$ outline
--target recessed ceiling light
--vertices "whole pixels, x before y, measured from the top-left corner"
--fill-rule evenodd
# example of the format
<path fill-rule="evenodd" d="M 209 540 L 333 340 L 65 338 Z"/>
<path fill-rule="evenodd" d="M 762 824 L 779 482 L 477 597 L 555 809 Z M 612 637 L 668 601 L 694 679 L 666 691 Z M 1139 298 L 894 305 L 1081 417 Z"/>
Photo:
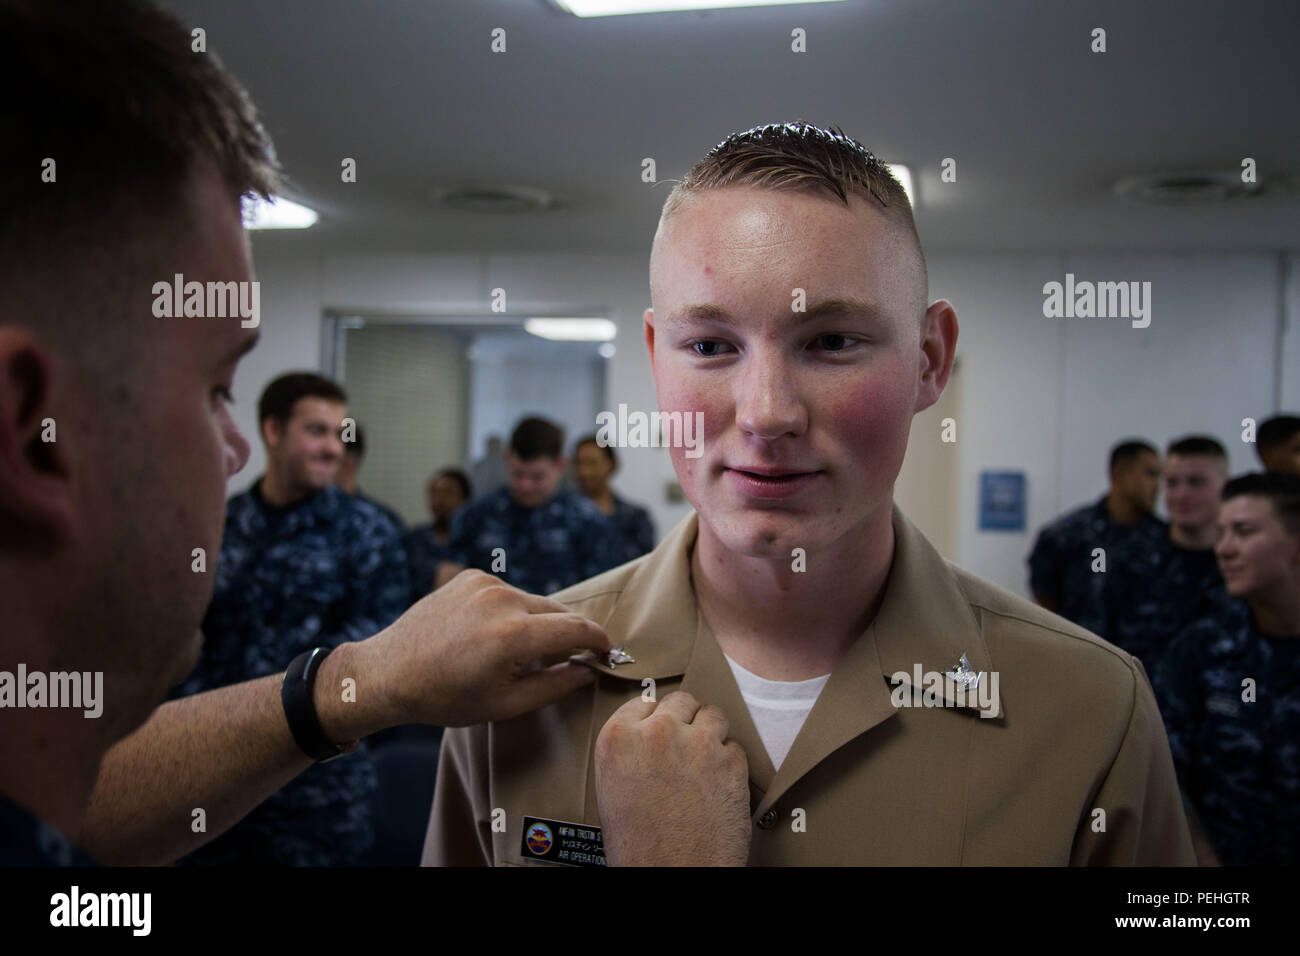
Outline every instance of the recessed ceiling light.
<path fill-rule="evenodd" d="M 319 217 L 315 211 L 307 207 L 282 198 L 268 202 L 257 196 L 250 198 L 245 198 L 242 205 L 242 213 L 245 229 L 298 229 L 307 228 L 316 223 Z"/>
<path fill-rule="evenodd" d="M 600 318 L 530 318 L 525 321 L 524 328 L 526 332 L 545 339 L 565 341 L 609 341 L 615 339 L 617 328 L 611 320 Z"/>
<path fill-rule="evenodd" d="M 574 15 L 582 18 L 651 13 L 689 11 L 762 6 L 839 2 L 844 0 L 552 0 L 556 5 Z"/>

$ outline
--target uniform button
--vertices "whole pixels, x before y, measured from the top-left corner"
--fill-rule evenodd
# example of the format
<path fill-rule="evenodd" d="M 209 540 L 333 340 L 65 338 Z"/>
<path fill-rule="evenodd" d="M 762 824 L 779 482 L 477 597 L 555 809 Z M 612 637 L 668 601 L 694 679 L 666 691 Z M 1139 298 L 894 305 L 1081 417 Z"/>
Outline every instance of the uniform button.
<path fill-rule="evenodd" d="M 778 816 L 776 809 L 770 809 L 761 816 L 757 822 L 758 827 L 765 830 L 771 829 L 776 823 Z"/>

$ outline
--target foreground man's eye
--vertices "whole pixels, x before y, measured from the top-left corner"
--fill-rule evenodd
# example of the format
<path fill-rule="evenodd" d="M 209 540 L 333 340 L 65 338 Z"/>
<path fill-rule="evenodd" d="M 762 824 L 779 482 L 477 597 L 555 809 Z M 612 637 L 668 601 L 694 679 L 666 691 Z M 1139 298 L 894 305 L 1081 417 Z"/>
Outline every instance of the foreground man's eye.
<path fill-rule="evenodd" d="M 691 348 L 699 355 L 703 357 L 713 357 L 719 354 L 719 350 L 722 346 L 722 343 L 710 340 L 692 343 Z"/>

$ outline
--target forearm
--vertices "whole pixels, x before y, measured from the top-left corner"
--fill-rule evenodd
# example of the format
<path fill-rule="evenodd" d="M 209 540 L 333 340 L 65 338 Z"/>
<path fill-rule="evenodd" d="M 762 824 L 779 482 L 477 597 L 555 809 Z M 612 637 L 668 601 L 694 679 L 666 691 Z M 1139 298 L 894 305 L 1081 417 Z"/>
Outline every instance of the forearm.
<path fill-rule="evenodd" d="M 313 763 L 299 748 L 288 728 L 280 697 L 281 675 L 277 674 L 165 703 L 143 725 L 106 752 L 79 834 L 79 843 L 103 863 L 155 865 L 174 861 L 220 835 Z M 327 657 L 316 677 L 316 708 L 327 737 L 341 744 L 378 730 L 377 697 L 360 679 L 359 644 L 343 644 Z M 353 676 L 359 686 L 353 702 L 345 702 L 337 691 L 345 676 Z"/>

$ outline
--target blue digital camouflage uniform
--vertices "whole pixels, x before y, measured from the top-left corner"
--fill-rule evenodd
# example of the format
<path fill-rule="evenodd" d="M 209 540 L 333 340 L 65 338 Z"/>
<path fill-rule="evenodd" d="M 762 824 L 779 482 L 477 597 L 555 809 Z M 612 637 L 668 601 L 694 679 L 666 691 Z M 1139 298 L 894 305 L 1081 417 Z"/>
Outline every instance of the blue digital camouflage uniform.
<path fill-rule="evenodd" d="M 368 638 L 394 621 L 405 609 L 410 585 L 397 529 L 372 505 L 331 486 L 288 508 L 271 507 L 261 498 L 259 480 L 249 491 L 230 498 L 216 575 L 214 597 L 203 622 L 204 644 L 198 668 L 172 695 L 181 697 L 283 671 L 293 658 L 308 649 Z M 369 804 L 377 781 L 365 744 L 354 754 L 311 767 L 254 810 L 243 821 L 182 861 L 189 864 L 351 865 L 359 861 L 373 839 Z"/>
<path fill-rule="evenodd" d="M 1112 619 L 1112 633 L 1104 636 L 1113 643 L 1141 659 L 1149 674 L 1154 673 L 1171 641 L 1196 621 L 1213 613 L 1221 602 L 1228 599 L 1213 549 L 1194 550 L 1180 547 L 1166 537 L 1159 570 L 1152 568 L 1153 577 L 1148 581 L 1140 577 L 1130 577 L 1123 582 L 1131 586 L 1118 589 Z"/>
<path fill-rule="evenodd" d="M 369 503 L 377 509 L 388 518 L 394 525 L 400 535 L 406 532 L 405 523 L 399 514 L 393 509 L 358 489 L 354 496 L 360 500 Z"/>
<path fill-rule="evenodd" d="M 0 866 L 97 866 L 96 861 L 74 844 L 56 828 L 44 822 L 24 807 L 0 795 Z"/>
<path fill-rule="evenodd" d="M 1180 784 L 1200 814 L 1220 861 L 1227 865 L 1300 865 L 1300 635 L 1280 637 L 1262 634 L 1253 625 L 1246 602 L 1228 598 L 1212 616 L 1195 623 L 1174 640 L 1156 674 L 1154 682 Z M 1245 678 L 1254 679 L 1254 701 L 1243 700 Z"/>
<path fill-rule="evenodd" d="M 434 526 L 432 522 L 411 528 L 401 539 L 406 554 L 410 579 L 410 592 L 409 603 L 413 604 L 432 591 L 438 563 L 450 559 L 446 557 L 448 544 L 439 544 L 434 535 Z"/>
<path fill-rule="evenodd" d="M 613 494 L 614 510 L 608 517 L 617 530 L 621 552 L 616 564 L 620 564 L 634 559 L 652 551 L 655 545 L 654 525 L 646 509 L 631 503 Z"/>
<path fill-rule="evenodd" d="M 1134 604 L 1133 591 L 1148 588 L 1162 571 L 1167 551 L 1167 524 L 1148 514 L 1131 526 L 1119 526 L 1110 518 L 1105 495 L 1097 502 L 1072 511 L 1043 528 L 1029 557 L 1031 591 L 1056 600 L 1055 613 L 1111 642 L 1116 634 L 1115 617 L 1118 609 Z M 1103 548 L 1106 556 L 1105 573 L 1092 571 L 1094 548 Z"/>
<path fill-rule="evenodd" d="M 592 577 L 624 562 L 615 527 L 587 498 L 563 488 L 548 502 L 532 510 L 515 503 L 507 486 L 464 505 L 455 515 L 446 560 L 495 574 L 520 589 L 537 594 L 549 594 Z M 504 571 L 493 571 L 495 549 L 501 549 Z"/>

